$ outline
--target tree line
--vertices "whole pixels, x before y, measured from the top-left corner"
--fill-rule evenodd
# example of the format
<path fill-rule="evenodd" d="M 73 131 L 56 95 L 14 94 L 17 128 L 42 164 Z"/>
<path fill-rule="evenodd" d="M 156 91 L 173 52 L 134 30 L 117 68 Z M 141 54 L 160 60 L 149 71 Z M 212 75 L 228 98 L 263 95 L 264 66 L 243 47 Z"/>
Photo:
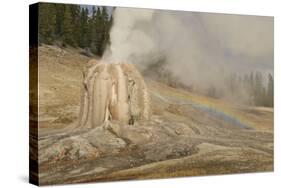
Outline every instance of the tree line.
<path fill-rule="evenodd" d="M 89 6 L 85 6 L 66 4 L 62 4 L 40 3 L 39 6 L 39 44 L 43 43 L 48 44 L 58 44 L 56 45 L 79 47 L 88 51 L 96 55 L 101 56 L 106 46 L 109 42 L 109 34 L 110 28 L 112 24 L 112 17 L 109 13 L 106 7 Z"/>
<path fill-rule="evenodd" d="M 206 96 L 217 99 L 227 99 L 233 101 L 237 103 L 250 105 L 257 106 L 274 107 L 274 78 L 272 73 L 263 73 L 259 71 L 246 72 L 242 73 L 233 72 L 231 73 L 222 71 L 221 82 L 217 82 L 205 84 L 200 83 L 188 83 L 182 82 L 180 78 L 168 69 L 163 68 L 162 66 L 165 65 L 165 60 L 161 59 L 154 64 L 150 64 L 142 73 L 143 75 L 159 81 L 164 83 L 172 87 L 177 88 L 182 88 L 190 92 Z M 188 80 L 188 76 L 186 79 Z"/>
<path fill-rule="evenodd" d="M 232 95 L 244 96 L 248 97 L 246 102 L 251 105 L 273 107 L 274 103 L 274 79 L 271 73 L 270 73 L 266 76 L 260 72 L 250 72 L 252 73 L 242 74 L 244 75 L 233 74 L 227 79 L 226 84 L 227 87 L 229 91 Z"/>

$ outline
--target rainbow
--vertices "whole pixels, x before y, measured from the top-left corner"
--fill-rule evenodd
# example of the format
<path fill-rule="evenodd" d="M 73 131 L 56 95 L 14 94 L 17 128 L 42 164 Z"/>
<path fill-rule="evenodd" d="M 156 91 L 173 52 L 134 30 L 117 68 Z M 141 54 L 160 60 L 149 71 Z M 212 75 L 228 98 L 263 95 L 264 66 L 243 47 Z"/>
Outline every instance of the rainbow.
<path fill-rule="evenodd" d="M 217 117 L 218 119 L 222 119 L 228 122 L 233 125 L 243 129 L 253 129 L 249 126 L 250 124 L 251 123 L 247 121 L 242 118 L 238 115 L 230 112 L 224 108 L 221 108 L 217 106 L 212 106 L 201 104 L 191 104 L 191 106 L 200 110 L 208 113 L 213 116 Z"/>
<path fill-rule="evenodd" d="M 182 105 L 188 105 L 192 106 L 192 107 L 207 113 L 219 119 L 225 120 L 226 121 L 230 123 L 231 125 L 236 126 L 243 129 L 252 129 L 255 127 L 254 122 L 250 121 L 246 118 L 245 118 L 241 112 L 239 112 L 229 105 L 223 104 L 222 101 L 216 100 L 217 99 L 212 99 L 202 96 L 195 95 L 189 92 L 182 90 L 171 88 L 169 87 L 169 89 L 164 89 L 164 90 L 160 88 L 161 94 L 158 93 L 156 89 L 157 86 L 150 89 L 152 95 L 154 95 L 159 98 L 165 102 L 173 104 Z M 169 86 L 161 86 L 163 87 L 167 87 Z"/>

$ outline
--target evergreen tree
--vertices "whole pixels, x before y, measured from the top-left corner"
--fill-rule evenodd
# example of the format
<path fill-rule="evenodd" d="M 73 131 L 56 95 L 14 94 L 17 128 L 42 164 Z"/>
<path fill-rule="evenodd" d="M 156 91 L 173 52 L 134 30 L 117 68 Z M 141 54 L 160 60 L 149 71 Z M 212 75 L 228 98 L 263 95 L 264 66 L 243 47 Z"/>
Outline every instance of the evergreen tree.
<path fill-rule="evenodd" d="M 96 11 L 95 20 L 93 27 L 94 29 L 93 33 L 94 37 L 93 38 L 92 45 L 93 53 L 98 54 L 96 55 L 101 55 L 102 53 L 102 49 L 103 33 L 103 21 L 101 11 L 99 6 Z"/>
<path fill-rule="evenodd" d="M 39 10 L 39 42 L 41 43 L 52 44 L 56 43 L 57 44 L 63 43 L 63 45 L 70 45 L 76 47 L 78 46 L 85 49 L 89 48 L 95 55 L 101 56 L 105 50 L 106 46 L 109 42 L 109 33 L 113 18 L 109 15 L 106 7 L 92 7 L 92 14 L 93 15 L 89 16 L 89 12 L 87 7 L 81 7 L 77 5 L 53 4 L 49 3 L 40 3 Z"/>
<path fill-rule="evenodd" d="M 75 41 L 75 44 L 73 45 L 77 46 L 79 43 L 80 35 L 80 31 L 79 27 L 80 25 L 80 21 L 81 7 L 78 5 L 70 5 L 70 8 L 72 17 L 73 33 L 72 33 L 74 41 Z"/>
<path fill-rule="evenodd" d="M 55 4 L 55 8 L 56 22 L 55 35 L 57 40 L 60 40 L 63 34 L 62 28 L 63 26 L 64 15 L 65 7 L 68 5 L 62 4 Z"/>
<path fill-rule="evenodd" d="M 229 81 L 228 86 L 231 94 L 235 94 L 237 90 L 238 85 L 237 84 L 237 74 L 233 74 L 229 77 Z"/>
<path fill-rule="evenodd" d="M 94 35 L 95 27 L 94 29 L 95 19 L 95 6 L 93 6 L 92 9 L 92 15 L 90 19 L 89 18 L 88 29 L 88 44 L 87 46 L 91 49 L 89 50 L 93 51 L 92 48 L 93 38 L 95 37 Z"/>
<path fill-rule="evenodd" d="M 254 74 L 252 71 L 249 78 L 249 87 L 251 96 L 254 96 L 255 94 L 255 83 Z"/>
<path fill-rule="evenodd" d="M 266 89 L 264 88 L 263 81 L 262 73 L 260 72 L 256 72 L 255 77 L 254 98 L 255 105 L 260 106 L 264 106 L 266 103 Z"/>
<path fill-rule="evenodd" d="M 87 47 L 88 41 L 88 9 L 86 8 L 82 8 L 80 22 L 80 30 L 79 34 L 80 33 L 79 45 L 82 49 L 83 48 Z"/>
<path fill-rule="evenodd" d="M 75 46 L 75 42 L 73 33 L 74 31 L 74 26 L 73 28 L 71 9 L 69 5 L 66 5 L 65 7 L 63 19 L 62 30 L 62 40 L 64 45 L 68 44 L 74 46 Z"/>
<path fill-rule="evenodd" d="M 102 7 L 102 12 L 103 28 L 103 36 L 102 41 L 103 39 L 102 46 L 102 52 L 104 51 L 109 41 L 109 36 L 110 26 L 110 22 L 106 7 Z"/>
<path fill-rule="evenodd" d="M 273 107 L 274 103 L 274 84 L 273 77 L 270 73 L 268 76 L 268 80 L 267 93 L 268 106 Z"/>
<path fill-rule="evenodd" d="M 108 43 L 109 39 L 109 34 L 110 26 L 111 22 L 110 22 L 106 7 L 101 7 L 103 8 L 97 7 L 96 13 L 95 16 L 95 21 L 93 27 L 94 28 L 93 31 L 92 35 L 93 37 L 91 48 L 93 52 L 94 53 L 100 56 L 102 55 Z"/>
<path fill-rule="evenodd" d="M 39 43 L 43 43 L 50 44 L 54 41 L 55 36 L 56 22 L 56 13 L 55 6 L 54 4 L 46 3 L 40 3 L 39 6 Z"/>

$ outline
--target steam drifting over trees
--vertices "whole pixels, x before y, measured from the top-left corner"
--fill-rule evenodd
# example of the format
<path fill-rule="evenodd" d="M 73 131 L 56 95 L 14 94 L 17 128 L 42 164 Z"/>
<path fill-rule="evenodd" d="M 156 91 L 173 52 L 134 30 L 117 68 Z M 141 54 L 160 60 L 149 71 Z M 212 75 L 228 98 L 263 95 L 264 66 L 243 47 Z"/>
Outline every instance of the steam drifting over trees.
<path fill-rule="evenodd" d="M 232 74 L 226 82 L 226 90 L 227 90 L 235 97 L 244 97 L 245 99 L 244 103 L 257 106 L 262 106 L 273 107 L 273 87 L 274 83 L 273 77 L 271 73 L 268 74 L 268 77 L 264 76 L 261 72 L 250 72 L 252 73 L 247 73 L 239 75 L 237 74 Z"/>

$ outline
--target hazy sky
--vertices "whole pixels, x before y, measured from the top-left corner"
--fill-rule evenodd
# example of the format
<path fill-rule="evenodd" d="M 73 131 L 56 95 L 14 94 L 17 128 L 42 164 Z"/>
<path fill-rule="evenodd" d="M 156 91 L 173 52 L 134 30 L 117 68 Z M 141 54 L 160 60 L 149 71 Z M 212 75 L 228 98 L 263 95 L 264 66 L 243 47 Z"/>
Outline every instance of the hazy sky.
<path fill-rule="evenodd" d="M 218 14 L 194 13 L 194 22 L 199 22 L 201 26 L 200 26 L 204 31 L 199 34 L 206 38 L 209 44 L 208 48 L 216 48 L 223 53 L 222 54 L 223 60 L 238 64 L 240 64 L 245 68 L 254 66 L 258 68 L 265 69 L 273 69 L 274 43 L 274 36 L 273 17 L 251 16 L 236 15 Z M 194 25 L 195 23 L 191 24 Z"/>
<path fill-rule="evenodd" d="M 241 68 L 241 71 L 251 71 L 254 69 L 259 69 L 272 72 L 273 68 L 274 54 L 274 24 L 273 17 L 236 15 L 208 13 L 188 12 L 174 12 L 175 17 L 185 24 L 186 35 L 188 35 L 189 48 L 190 55 L 192 55 L 192 51 L 200 51 L 200 56 L 207 62 L 212 63 L 221 62 L 227 65 L 237 68 Z"/>

